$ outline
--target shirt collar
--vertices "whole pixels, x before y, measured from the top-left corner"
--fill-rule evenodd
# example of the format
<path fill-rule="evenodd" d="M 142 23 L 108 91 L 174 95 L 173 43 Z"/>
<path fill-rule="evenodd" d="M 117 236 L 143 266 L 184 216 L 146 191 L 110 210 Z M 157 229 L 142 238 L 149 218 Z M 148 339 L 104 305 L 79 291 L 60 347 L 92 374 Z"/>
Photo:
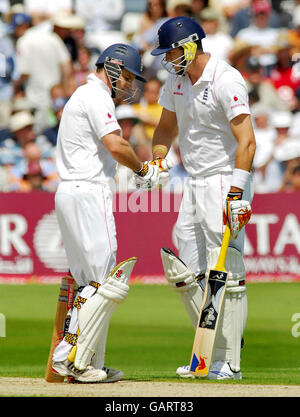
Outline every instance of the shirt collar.
<path fill-rule="evenodd" d="M 196 85 L 203 81 L 207 82 L 212 81 L 213 81 L 216 67 L 217 65 L 217 60 L 211 56 L 210 57 L 204 68 L 203 72 L 201 76 L 194 85 Z"/>
<path fill-rule="evenodd" d="M 92 73 L 88 75 L 87 80 L 88 84 L 90 82 L 95 82 L 99 84 L 102 88 L 106 89 L 106 90 L 111 96 L 111 91 L 109 87 L 100 79 L 93 73 Z"/>

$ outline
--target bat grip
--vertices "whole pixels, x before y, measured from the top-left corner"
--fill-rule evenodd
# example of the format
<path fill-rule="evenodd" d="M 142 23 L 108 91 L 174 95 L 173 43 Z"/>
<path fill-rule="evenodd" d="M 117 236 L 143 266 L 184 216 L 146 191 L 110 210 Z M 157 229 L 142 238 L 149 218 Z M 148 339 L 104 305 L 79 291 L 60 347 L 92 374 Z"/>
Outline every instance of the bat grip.
<path fill-rule="evenodd" d="M 223 237 L 221 247 L 217 263 L 215 267 L 215 269 L 221 271 L 225 271 L 225 266 L 227 251 L 229 245 L 230 237 L 230 229 L 227 221 Z"/>

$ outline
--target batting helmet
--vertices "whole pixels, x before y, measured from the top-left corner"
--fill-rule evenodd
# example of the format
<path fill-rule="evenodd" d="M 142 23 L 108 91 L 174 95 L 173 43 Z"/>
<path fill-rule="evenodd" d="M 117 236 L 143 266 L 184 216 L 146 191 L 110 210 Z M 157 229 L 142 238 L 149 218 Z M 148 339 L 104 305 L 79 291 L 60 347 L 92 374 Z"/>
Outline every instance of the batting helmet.
<path fill-rule="evenodd" d="M 129 45 L 119 43 L 110 46 L 103 51 L 96 62 L 96 66 L 99 66 L 108 62 L 114 62 L 118 64 L 122 68 L 124 68 L 136 76 L 136 79 L 146 83 L 146 80 L 141 76 L 142 70 L 142 62 L 141 57 L 139 53 L 136 49 Z"/>
<path fill-rule="evenodd" d="M 193 19 L 189 17 L 185 16 L 180 16 L 168 20 L 159 28 L 158 33 L 158 46 L 150 53 L 155 56 L 166 53 L 172 49 L 176 48 L 185 44 L 189 42 L 195 42 L 203 39 L 206 35 L 202 27 Z"/>

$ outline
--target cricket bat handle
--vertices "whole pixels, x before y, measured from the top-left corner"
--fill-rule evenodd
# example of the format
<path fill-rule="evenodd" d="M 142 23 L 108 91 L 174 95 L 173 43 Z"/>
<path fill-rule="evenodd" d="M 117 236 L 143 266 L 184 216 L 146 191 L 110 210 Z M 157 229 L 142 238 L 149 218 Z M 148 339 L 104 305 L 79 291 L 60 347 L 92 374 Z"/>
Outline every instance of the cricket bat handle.
<path fill-rule="evenodd" d="M 225 267 L 226 257 L 231 235 L 229 225 L 227 221 L 223 237 L 220 251 L 216 266 L 215 267 L 214 269 L 221 271 L 226 271 Z"/>

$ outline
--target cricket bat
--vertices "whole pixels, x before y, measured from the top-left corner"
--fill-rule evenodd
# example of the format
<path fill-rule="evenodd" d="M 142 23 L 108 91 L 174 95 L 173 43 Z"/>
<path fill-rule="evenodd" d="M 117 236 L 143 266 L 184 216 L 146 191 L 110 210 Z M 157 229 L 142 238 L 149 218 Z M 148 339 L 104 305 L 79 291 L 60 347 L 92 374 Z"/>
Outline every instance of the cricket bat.
<path fill-rule="evenodd" d="M 225 292 L 228 273 L 226 272 L 225 265 L 227 251 L 230 239 L 230 229 L 227 223 L 226 226 L 218 259 L 214 269 L 210 270 L 199 315 L 198 323 L 195 334 L 191 358 L 190 365 L 190 373 L 195 376 L 200 377 L 204 377 L 208 375 L 210 369 L 216 334 L 218 326 L 219 318 Z"/>
<path fill-rule="evenodd" d="M 69 324 L 70 318 L 67 314 L 72 308 L 74 299 L 76 295 L 76 284 L 74 280 L 70 274 L 62 278 L 59 292 L 57 308 L 53 331 L 49 355 L 46 369 L 45 378 L 46 382 L 55 382 L 59 383 L 64 381 L 64 377 L 52 371 L 52 359 L 53 353 L 56 347 L 63 338 L 65 331 L 67 331 Z"/>

